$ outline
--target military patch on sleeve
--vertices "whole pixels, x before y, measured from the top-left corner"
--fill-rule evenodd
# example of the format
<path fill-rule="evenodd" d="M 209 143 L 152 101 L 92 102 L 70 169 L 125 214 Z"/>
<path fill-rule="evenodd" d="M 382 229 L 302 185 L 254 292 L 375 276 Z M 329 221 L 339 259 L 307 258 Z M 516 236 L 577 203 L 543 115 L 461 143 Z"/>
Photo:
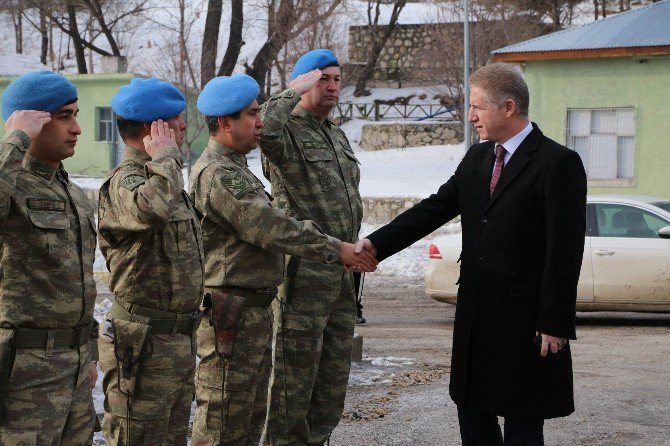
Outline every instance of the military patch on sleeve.
<path fill-rule="evenodd" d="M 143 176 L 139 175 L 131 175 L 122 179 L 119 183 L 120 186 L 132 191 L 142 184 L 146 182 L 147 178 Z"/>
<path fill-rule="evenodd" d="M 243 173 L 236 169 L 227 166 L 225 167 L 221 167 L 221 181 L 224 185 L 233 195 L 238 200 L 253 191 L 257 189 L 257 185 L 255 185 L 246 178 Z"/>

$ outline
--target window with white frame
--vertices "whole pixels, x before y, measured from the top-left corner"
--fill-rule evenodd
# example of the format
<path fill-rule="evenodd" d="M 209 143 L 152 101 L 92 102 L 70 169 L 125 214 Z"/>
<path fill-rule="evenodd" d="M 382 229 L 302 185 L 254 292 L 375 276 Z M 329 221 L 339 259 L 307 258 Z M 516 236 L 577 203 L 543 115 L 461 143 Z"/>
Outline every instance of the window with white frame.
<path fill-rule="evenodd" d="M 568 109 L 567 114 L 566 143 L 567 147 L 577 152 L 581 157 L 589 180 L 600 181 L 632 181 L 634 177 L 635 137 L 635 107 L 625 107 L 623 108 L 577 109 Z"/>
<path fill-rule="evenodd" d="M 97 130 L 96 141 L 101 142 L 113 142 L 114 121 L 113 110 L 109 107 L 98 107 L 96 110 L 97 126 Z"/>

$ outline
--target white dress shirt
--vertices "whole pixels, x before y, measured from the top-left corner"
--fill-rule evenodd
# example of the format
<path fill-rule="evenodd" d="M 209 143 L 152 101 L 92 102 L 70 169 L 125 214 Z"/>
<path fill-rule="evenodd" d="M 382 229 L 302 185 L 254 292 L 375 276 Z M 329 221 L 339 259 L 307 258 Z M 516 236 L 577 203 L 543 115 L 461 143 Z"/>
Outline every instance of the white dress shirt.
<path fill-rule="evenodd" d="M 523 130 L 507 141 L 503 143 L 497 143 L 493 149 L 495 153 L 495 148 L 498 144 L 504 147 L 505 151 L 504 160 L 504 165 L 506 166 L 509 160 L 519 146 L 532 130 L 533 128 L 530 120 L 527 125 Z"/>

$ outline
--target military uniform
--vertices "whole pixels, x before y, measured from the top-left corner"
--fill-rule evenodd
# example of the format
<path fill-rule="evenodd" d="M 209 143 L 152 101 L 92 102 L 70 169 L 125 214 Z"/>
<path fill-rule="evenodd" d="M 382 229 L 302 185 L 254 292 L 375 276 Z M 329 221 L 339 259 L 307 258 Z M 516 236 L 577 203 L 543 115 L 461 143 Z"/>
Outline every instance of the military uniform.
<path fill-rule="evenodd" d="M 324 264 L 304 259 L 292 258 L 287 268 L 290 278 L 279 291 L 285 310 L 275 312 L 277 337 L 266 443 L 298 445 L 324 443 L 338 423 L 343 409 L 350 367 L 352 340 L 356 320 L 355 299 L 352 276 L 340 264 Z M 293 90 L 289 89 L 267 100 L 261 111 L 265 126 L 261 132 L 260 146 L 265 158 L 265 165 L 277 206 L 296 219 L 311 219 L 328 234 L 343 241 L 356 242 L 362 216 L 362 204 L 358 189 L 360 174 L 358 162 L 344 133 L 328 119 L 322 119 L 299 105 L 300 97 Z"/>
<path fill-rule="evenodd" d="M 91 444 L 95 418 L 90 387 L 90 363 L 97 358 L 93 313 L 96 291 L 92 270 L 96 241 L 94 208 L 81 189 L 69 181 L 67 174 L 62 168 L 56 170 L 26 152 L 31 142 L 30 137 L 20 130 L 14 130 L 0 139 L 0 305 L 0 355 L 2 366 L 0 373 L 0 409 L 4 412 L 0 426 L 0 444 L 41 445 L 74 445 Z"/>
<path fill-rule="evenodd" d="M 203 291 L 203 256 L 199 221 L 187 195 L 183 189 L 182 162 L 177 148 L 165 148 L 152 158 L 144 152 L 127 147 L 124 161 L 107 176 L 100 190 L 99 215 L 100 245 L 111 274 L 110 287 L 116 297 L 100 339 L 101 367 L 104 371 L 105 415 L 102 428 L 110 444 L 174 445 L 185 444 L 194 388 L 195 350 L 195 331 L 199 322 L 199 308 Z"/>
<path fill-rule="evenodd" d="M 198 354 L 200 358 L 196 396 L 197 406 L 193 435 L 193 445 L 258 445 L 266 415 L 268 382 L 271 368 L 272 314 L 270 305 L 282 280 L 284 269 L 283 252 L 306 257 L 322 262 L 337 262 L 339 255 L 339 241 L 322 233 L 311 221 L 301 222 L 289 217 L 273 206 L 261 182 L 248 169 L 245 156 L 211 139 L 209 144 L 195 165 L 192 173 L 190 189 L 198 211 L 204 215 L 202 222 L 206 261 L 206 291 L 219 294 L 225 299 L 235 296 L 243 298 L 243 305 L 232 329 L 235 333 L 231 354 L 225 359 L 216 352 L 215 331 L 209 323 L 203 323 L 198 331 Z"/>

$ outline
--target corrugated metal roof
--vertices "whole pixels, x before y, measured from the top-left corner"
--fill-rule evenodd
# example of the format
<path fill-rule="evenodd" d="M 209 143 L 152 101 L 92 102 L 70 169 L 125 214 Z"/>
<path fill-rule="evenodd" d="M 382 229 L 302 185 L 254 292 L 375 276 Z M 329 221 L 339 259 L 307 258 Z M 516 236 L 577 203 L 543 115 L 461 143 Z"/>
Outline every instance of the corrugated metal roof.
<path fill-rule="evenodd" d="M 526 52 L 557 51 L 659 46 L 670 45 L 670 0 L 663 1 L 608 17 L 576 28 L 563 30 L 498 49 L 491 53 L 495 54 Z"/>

